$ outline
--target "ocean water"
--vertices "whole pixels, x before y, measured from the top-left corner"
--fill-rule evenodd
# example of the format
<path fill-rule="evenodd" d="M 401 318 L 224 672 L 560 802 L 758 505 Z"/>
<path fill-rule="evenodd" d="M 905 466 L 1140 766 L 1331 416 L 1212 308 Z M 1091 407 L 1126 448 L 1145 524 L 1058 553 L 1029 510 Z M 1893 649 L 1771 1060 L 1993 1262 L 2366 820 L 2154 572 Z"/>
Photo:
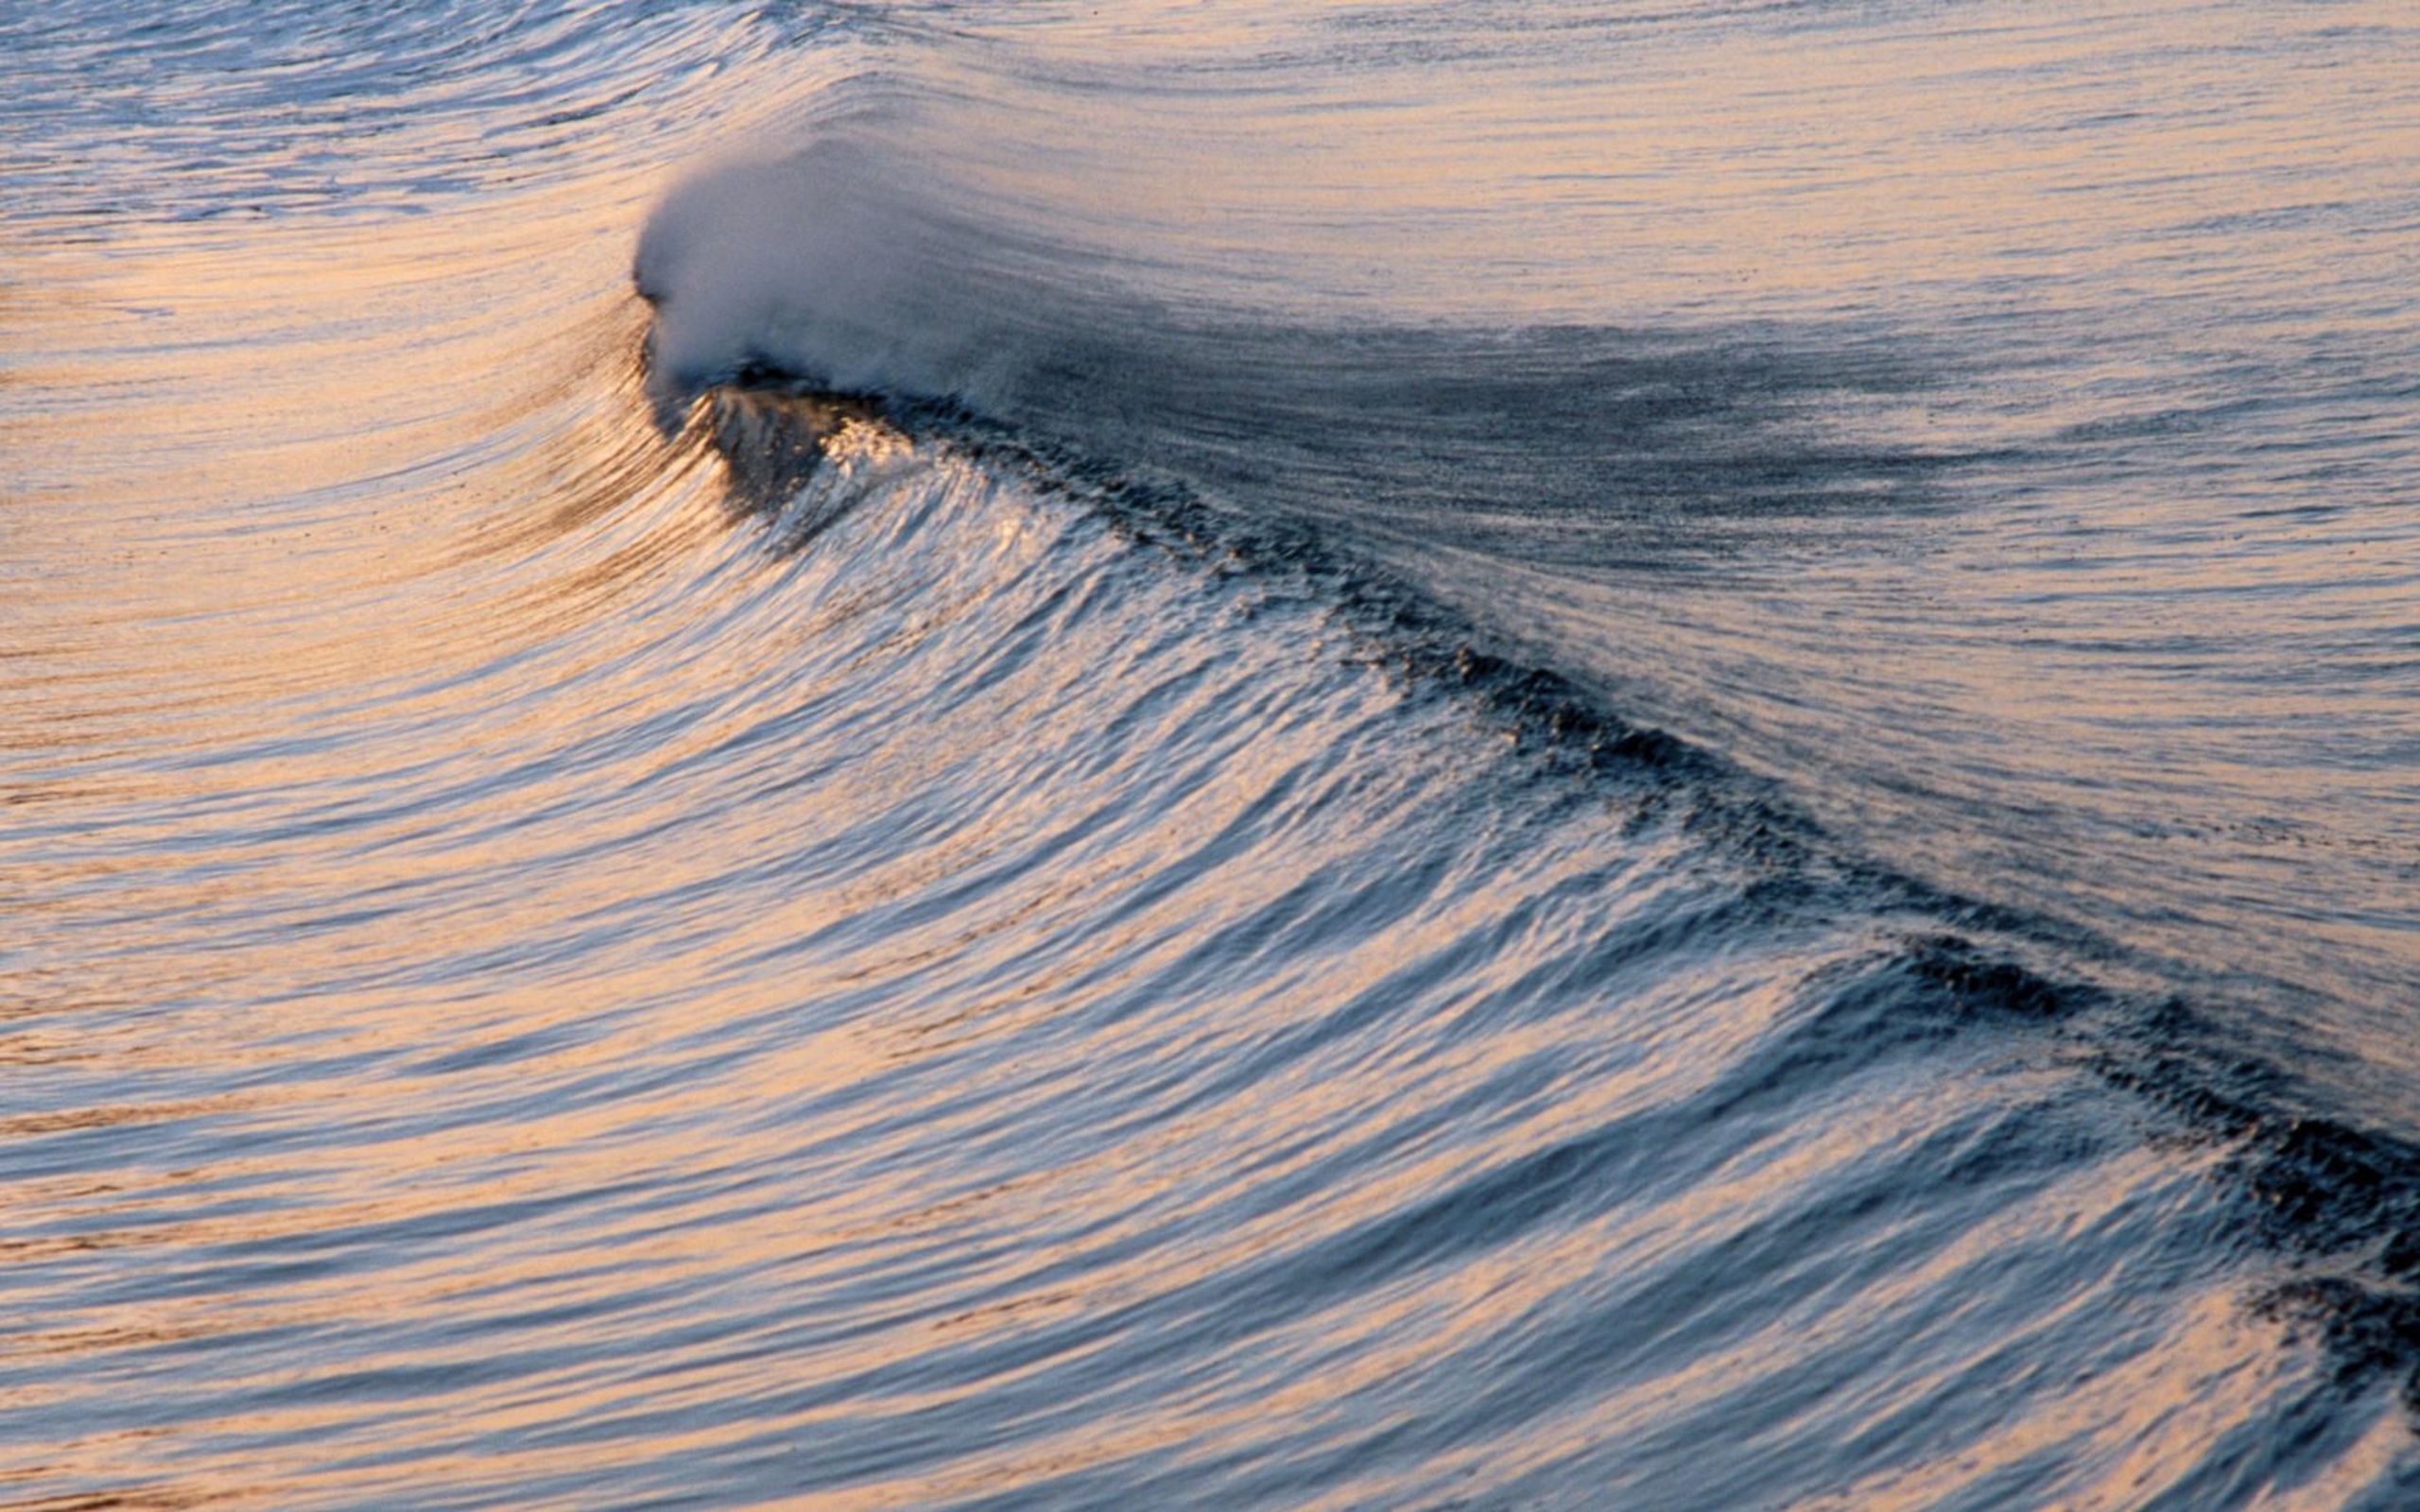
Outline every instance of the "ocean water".
<path fill-rule="evenodd" d="M 2420 1500 L 2420 12 L 2380 3 L 1006 3 L 66 1 L 0 13 L 0 1506 L 2397 1508 Z"/>

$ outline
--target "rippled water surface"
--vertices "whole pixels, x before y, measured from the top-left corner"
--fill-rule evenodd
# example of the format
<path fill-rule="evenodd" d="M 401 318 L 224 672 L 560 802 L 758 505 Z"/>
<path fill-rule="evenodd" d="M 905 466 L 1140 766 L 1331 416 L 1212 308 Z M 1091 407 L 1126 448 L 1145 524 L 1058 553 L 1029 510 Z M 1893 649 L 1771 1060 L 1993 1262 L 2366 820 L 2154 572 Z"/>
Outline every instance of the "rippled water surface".
<path fill-rule="evenodd" d="M 2420 18 L 2390 4 L 1330 5 L 93 4 L 0 9 L 0 1505 L 2408 1507 L 2420 1490 Z"/>

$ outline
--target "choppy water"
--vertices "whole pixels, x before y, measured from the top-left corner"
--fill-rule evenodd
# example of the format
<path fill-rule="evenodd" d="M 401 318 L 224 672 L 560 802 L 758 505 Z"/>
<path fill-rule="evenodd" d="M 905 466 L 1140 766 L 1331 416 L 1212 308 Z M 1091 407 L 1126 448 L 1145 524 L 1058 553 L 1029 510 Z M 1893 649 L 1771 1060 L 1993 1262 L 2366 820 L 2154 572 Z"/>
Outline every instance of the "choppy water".
<path fill-rule="evenodd" d="M 71 4 L 0 9 L 0 1505 L 2374 1506 L 2420 1503 L 2420 19 L 2399 5 L 1183 5 Z"/>

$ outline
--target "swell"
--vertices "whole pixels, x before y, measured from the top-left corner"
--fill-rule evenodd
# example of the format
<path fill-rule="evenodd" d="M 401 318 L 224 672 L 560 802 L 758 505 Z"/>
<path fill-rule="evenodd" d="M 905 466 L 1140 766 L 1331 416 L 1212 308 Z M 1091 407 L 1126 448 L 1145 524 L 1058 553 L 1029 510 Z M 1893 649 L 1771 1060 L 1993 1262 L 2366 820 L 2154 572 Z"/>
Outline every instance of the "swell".
<path fill-rule="evenodd" d="M 1713 848 L 1758 866 L 1761 887 L 1799 907 L 1909 919 L 1902 1034 L 1928 1040 L 1976 1025 L 2025 1022 L 2175 1138 L 2229 1152 L 2216 1171 L 2243 1216 L 2237 1232 L 2293 1273 L 2249 1283 L 2262 1307 L 2312 1322 L 2349 1374 L 2415 1382 L 2411 1276 L 2402 1246 L 2420 1188 L 2420 1145 L 2358 1108 L 2369 1067 L 2292 1025 L 2334 991 L 2364 999 L 2376 960 L 2309 985 L 2273 975 L 2210 933 L 2178 937 L 2140 924 L 2193 907 L 2157 869 L 2125 882 L 2116 909 L 2084 865 L 2044 896 L 2017 864 L 1986 893 L 1966 867 L 1923 874 L 1809 818 L 1804 782 L 1858 778 L 1896 798 L 1907 775 L 1842 772 L 1810 753 L 1792 790 L 1718 753 L 1737 708 L 1790 706 L 1799 690 L 1759 682 L 1694 701 L 1686 741 L 1628 709 L 1667 707 L 1643 677 L 1575 676 L 1553 632 L 1528 635 L 1489 589 L 1519 590 L 1525 563 L 1604 576 L 1650 595 L 1725 575 L 1753 578 L 1772 557 L 1819 565 L 1973 506 L 1952 487 L 1967 477 L 2068 464 L 1981 437 L 1913 443 L 1906 408 L 1963 376 L 1915 341 L 1854 326 L 1700 325 L 1673 333 L 1603 326 L 1392 326 L 1348 306 L 1206 295 L 1147 252 L 1102 250 L 950 174 L 917 124 L 889 108 L 840 117 L 802 153 L 731 165 L 692 180 L 651 216 L 638 249 L 638 287 L 656 304 L 655 369 L 666 393 L 727 379 L 842 391 L 975 454 L 1006 457 L 1151 542 L 1288 583 L 1340 607 L 1374 659 L 1431 696 L 1463 700 L 1547 767 L 1677 815 Z M 2017 797 L 2019 820 L 2061 836 L 2056 796 Z M 1979 828 L 2007 821 L 1960 794 L 1951 819 Z M 1904 805 L 1866 827 L 1886 836 Z"/>
<path fill-rule="evenodd" d="M 1876 508 L 1943 518 L 1936 485 L 1989 450 L 1918 447 L 1878 422 L 1926 365 L 1854 331 L 1417 328 L 1325 307 L 1203 299 L 1153 267 L 1001 211 L 928 130 L 753 180 L 645 256 L 661 447 L 647 432 L 615 236 L 656 153 L 847 64 L 804 51 L 735 80 L 769 43 L 724 8 L 536 11 L 527 47 L 446 11 L 405 37 L 342 7 L 291 11 L 305 57 L 355 24 L 403 43 L 301 112 L 305 146 L 385 124 L 331 199 L 233 100 L 134 146 L 174 172 L 64 185 L 66 216 L 227 215 L 214 257 L 134 267 L 86 340 L 124 350 L 18 378 L 64 529 L 12 539 L 58 614 L 57 677 L 0 696 L 63 724 L 133 686 L 182 720 L 133 709 L 76 749 L 27 717 L 26 822 L 0 833 L 35 933 L 5 955 L 5 1062 L 30 1091 L 8 1118 L 0 1486 L 77 1504 L 507 1504 L 803 1499 L 902 1504 L 1547 1504 L 2235 1503 L 2378 1471 L 2363 1419 L 2411 1383 L 2411 1150 L 2309 1085 L 2311 1063 L 2257 1038 L 2261 1006 L 2175 986 L 2171 962 L 1880 861 L 1760 773 L 1404 570 L 1407 552 L 1559 560 L 1572 532 L 1668 587 L 1859 530 Z M 320 237 L 325 265 L 279 262 L 246 214 L 482 199 L 529 166 L 584 170 L 487 217 Z M 556 87 L 452 106 L 491 66 L 553 69 Z M 207 292 L 181 351 L 142 321 Z M 202 6 L 204 47 L 240 45 L 243 17 Z M 206 435 L 127 404 L 164 386 Z M 72 58 L 35 73 L 78 101 Z M 827 238 L 792 224 L 855 202 Z"/>
<path fill-rule="evenodd" d="M 1978 1497 L 2082 1502 L 2116 1453 L 2158 1445 L 2187 1505 L 2232 1504 L 2344 1452 L 2349 1396 L 2400 1365 L 2359 1362 L 2314 1385 L 2294 1350 L 2242 1365 L 2206 1399 L 2226 1437 L 2126 1421 L 2123 1400 L 2172 1383 L 2171 1353 L 2244 1345 L 2191 1299 L 2256 1286 L 2280 1246 L 2243 1244 L 2245 1181 L 2198 1174 L 2243 1153 L 2290 1174 L 2309 1152 L 2162 1113 L 2204 1157 L 2148 1158 L 2132 1108 L 2075 1095 L 2066 1066 L 2118 1045 L 2152 998 L 2092 988 L 2095 943 L 1866 866 L 1767 782 L 1512 654 L 1305 521 L 1269 520 L 959 404 L 726 383 L 694 396 L 669 446 L 652 446 L 625 319 L 599 314 L 562 360 L 582 377 L 515 416 L 469 502 L 457 465 L 405 472 L 440 524 L 412 603 L 446 601 L 442 636 L 323 606 L 312 627 L 381 678 L 192 745 L 206 806 L 135 897 L 89 880 L 140 848 L 144 802 L 68 788 L 52 835 L 12 834 L 51 919 L 121 948 L 78 959 L 9 1052 L 49 1066 L 43 1103 L 7 1126 L 19 1221 L 0 1288 L 40 1328 L 0 1356 L 13 1475 L 127 1501 L 523 1503 L 832 1496 L 923 1504 L 1565 1503 L 1751 1504 L 1882 1482 L 1930 1453 Z M 2036 1433 L 2088 1446 L 2010 1487 L 1955 1461 L 2019 1453 Z M 2365 1296 L 2281 1298 L 2277 1317 L 2355 1317 Z M 2380 1277 L 2320 1244 L 2292 1280 Z M 93 1018 L 130 1003 L 115 1056 L 86 1056 Z M 1769 1446 L 1710 1467 L 1706 1442 Z"/>
<path fill-rule="evenodd" d="M 1692 935 L 1786 927 L 1788 920 L 1849 917 L 1878 922 L 1896 945 L 1840 974 L 1789 1030 L 1689 1101 L 1662 1111 L 1653 1132 L 1623 1127 L 1533 1154 L 1321 1255 L 1290 1258 L 1255 1308 L 1305 1294 L 1304 1273 L 1379 1285 L 1399 1253 L 1433 1263 L 1452 1234 L 1486 1232 L 1495 1244 L 1556 1209 L 1576 1183 L 1599 1181 L 1613 1150 L 1664 1149 L 1758 1108 L 1800 1107 L 1827 1084 L 1910 1057 L 1959 1057 L 1970 1043 L 2016 1034 L 2046 1062 L 2080 1069 L 2133 1105 L 2137 1134 L 2157 1148 L 2199 1152 L 2230 1213 L 2220 1244 L 2245 1263 L 2244 1306 L 2314 1334 L 2347 1393 L 2392 1381 L 2411 1415 L 2420 1408 L 2420 1146 L 2331 1108 L 2326 1091 L 2255 1039 L 2257 1005 L 2201 1001 L 2169 984 L 2176 969 L 2062 920 L 1947 890 L 1864 854 L 1808 817 L 1780 784 L 1607 706 L 1599 693 L 1492 640 L 1483 627 L 1301 521 L 1212 505 L 1172 468 L 1137 468 L 1064 439 L 1065 424 L 1025 431 L 956 398 L 823 388 L 821 376 L 787 376 L 763 351 L 751 351 L 741 374 L 694 389 L 657 368 L 658 406 L 715 440 L 740 507 L 790 521 L 781 539 L 796 549 L 863 501 L 818 484 L 825 446 L 854 424 L 884 424 L 1005 472 L 1099 517 L 1124 537 L 1210 576 L 1317 606 L 1351 629 L 1349 660 L 1380 668 L 1413 696 L 1469 711 L 1475 739 L 1509 741 L 1528 776 L 1522 805 L 1613 801 L 1634 833 L 1668 826 L 1753 879 L 1719 919 L 1686 915 L 1624 951 L 1685 954 Z M 1255 1079 L 1273 1068 L 1256 1061 L 1236 1074 Z M 1688 1166 L 1657 1178 L 1685 1185 Z"/>
<path fill-rule="evenodd" d="M 2392 486 L 2400 349 L 2364 315 L 2394 301 L 2364 258 L 2167 222 L 2173 206 L 2101 185 L 2105 221 L 2013 174 L 2011 221 L 1904 137 L 1847 135 L 1939 195 L 1816 223 L 1863 261 L 1820 268 L 1758 215 L 1785 213 L 1730 173 L 1617 171 L 1647 142 L 1699 142 L 1698 163 L 1762 159 L 1775 91 L 1701 112 L 1679 95 L 1609 100 L 1610 125 L 1476 83 L 1451 112 L 1410 108 L 1442 83 L 1378 43 L 1398 31 L 1442 48 L 1513 46 L 1518 77 L 1558 90 L 1579 76 L 1548 56 L 1564 41 L 1617 73 L 1648 59 L 1604 38 L 1506 38 L 1441 14 L 1391 12 L 1367 26 L 1324 15 L 1269 14 L 1257 54 L 1173 99 L 1113 49 L 925 40 L 879 97 L 840 97 L 804 148 L 723 165 L 674 191 L 640 238 L 640 284 L 659 298 L 662 370 L 696 380 L 763 367 L 848 389 L 967 404 L 1027 439 L 1182 480 L 1209 507 L 1299 522 L 1616 706 L 1795 785 L 1801 805 L 1901 868 L 2093 928 L 2284 1005 L 2325 1049 L 2420 1087 L 2395 1009 L 2414 982 L 2402 677 L 2401 572 L 2377 546 L 2409 513 Z M 2304 168 L 2211 183 L 2143 116 L 2079 123 L 2077 140 L 2148 158 L 2212 199 L 2302 193 Z M 2183 331 L 2141 282 L 2179 245 L 2236 266 L 2222 320 Z M 2071 242 L 2104 261 L 2039 300 L 2002 281 L 2006 267 Z M 2022 114 L 1979 41 L 1943 38 L 1951 90 Z M 1799 48 L 1799 18 L 1762 12 L 1703 21 L 1724 51 Z M 2363 134 L 2342 162 L 2371 162 L 2348 198 L 2390 215 L 2400 182 Z M 1810 186 L 1876 186 L 1812 143 L 1784 154 Z M 1862 70 L 1893 45 L 1865 17 L 1826 41 Z M 2081 18 L 2061 44 L 2158 28 L 2148 16 Z M 2324 338 L 2292 291 L 2323 286 L 2343 329 Z M 2278 146 L 2290 157 L 2342 134 L 2315 120 Z M 2179 69 L 2238 66 L 2190 47 L 2162 54 Z M 1433 182 L 1380 176 L 1375 162 L 1422 163 Z M 2180 606 L 2224 602 L 2231 612 L 2207 625 Z"/>

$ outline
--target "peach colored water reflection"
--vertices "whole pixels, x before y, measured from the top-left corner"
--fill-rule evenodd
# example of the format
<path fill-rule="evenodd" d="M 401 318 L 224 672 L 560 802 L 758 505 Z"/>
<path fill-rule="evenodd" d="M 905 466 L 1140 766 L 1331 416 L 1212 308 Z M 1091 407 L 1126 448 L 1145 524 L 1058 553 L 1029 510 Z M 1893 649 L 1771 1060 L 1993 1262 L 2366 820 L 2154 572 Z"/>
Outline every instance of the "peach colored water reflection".
<path fill-rule="evenodd" d="M 2145 416 L 2203 347 L 2058 346 L 2113 308 L 2145 328 L 2260 308 L 2252 348 L 2348 334 L 2345 292 L 2381 282 L 2400 245 L 2267 225 L 2280 177 L 2375 212 L 2404 186 L 2401 17 L 2377 6 L 2308 18 L 2177 8 L 1779 24 L 1583 12 L 1564 39 L 1442 11 L 1264 7 L 916 18 L 868 46 L 717 9 L 628 18 L 656 53 L 589 115 L 434 100 L 326 171 L 362 186 L 349 217 L 275 198 L 313 158 L 292 143 L 180 167 L 143 204 L 264 195 L 256 219 L 18 212 L 0 327 L 6 496 L 0 865 L 21 936 L 0 949 L 0 1486 L 32 1504 L 729 1502 L 908 1506 L 999 1498 L 1326 1505 L 1479 1499 L 1920 1506 L 2023 1476 L 2040 1504 L 2117 1505 L 2206 1484 L 2229 1443 L 2278 1446 L 2247 1492 L 2341 1505 L 2407 1472 L 2410 1438 L 2390 1382 L 2342 1379 L 2324 1333 L 2255 1305 L 2273 1281 L 2364 1257 L 2250 1242 L 2242 1146 L 2152 1098 L 2119 1097 L 2097 1022 L 1971 1006 L 2019 966 L 2164 984 L 2157 971 L 1868 884 L 1855 850 L 2140 913 L 2110 930 L 2186 952 L 2214 929 L 2348 1000 L 2406 964 L 2402 800 L 2354 791 L 2335 759 L 2263 760 L 2282 725 L 2340 720 L 2348 762 L 2409 719 L 2389 647 L 2340 648 L 2313 684 L 2238 686 L 2227 649 L 2176 645 L 2214 603 L 2247 647 L 2394 618 L 2398 516 L 2268 517 L 2281 476 L 2225 472 L 2227 520 L 2174 496 L 2160 458 L 2090 453 L 2082 487 L 1987 451 Z M 666 436 L 627 275 L 637 223 L 714 119 L 768 132 L 820 120 L 837 78 L 889 69 L 899 156 L 1006 228 L 1194 318 L 1218 299 L 1300 320 L 1905 323 L 1912 344 L 2017 309 L 2047 323 L 1988 384 L 1794 403 L 1853 438 L 1986 453 L 1967 480 L 2013 511 L 1705 524 L 1726 570 L 1651 578 L 1370 530 L 1413 582 L 1518 610 L 1515 630 L 1838 819 L 1839 854 L 1688 766 L 1588 762 L 1416 662 L 1335 593 L 1336 565 L 1242 560 L 977 427 L 833 425 L 818 498 L 753 499 L 704 398 Z M 2336 860 L 2274 868 L 2240 830 L 2137 851 L 2104 828 L 2240 820 L 2255 791 Z M 2050 789 L 2074 823 L 2017 841 L 1916 777 L 2024 812 Z M 2233 265 L 2170 266 L 2196 218 L 2234 216 Z M 2332 66 L 2231 67 L 2208 27 Z M 2150 868 L 2231 909 L 2160 918 Z M 407 194 L 396 172 L 450 161 L 468 187 Z M 2310 134 L 2347 100 L 2379 113 L 2349 138 Z M 540 27 L 592 62 L 613 27 Z M 1983 963 L 1926 976 L 1953 930 Z M 2323 871 L 2335 888 L 2303 918 L 2280 902 Z M 2152 77 L 2142 124 L 2100 118 Z M 138 165 L 177 145 L 129 130 Z"/>

